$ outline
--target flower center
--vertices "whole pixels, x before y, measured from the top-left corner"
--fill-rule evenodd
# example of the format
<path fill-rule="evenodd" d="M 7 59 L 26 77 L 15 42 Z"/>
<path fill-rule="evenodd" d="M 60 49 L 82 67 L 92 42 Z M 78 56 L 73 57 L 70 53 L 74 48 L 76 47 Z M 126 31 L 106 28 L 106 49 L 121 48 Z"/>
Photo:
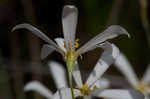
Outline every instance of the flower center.
<path fill-rule="evenodd" d="M 144 94 L 147 93 L 148 89 L 148 85 L 144 83 L 139 83 L 139 85 L 135 88 Z"/>
<path fill-rule="evenodd" d="M 79 48 L 79 39 L 77 38 L 74 43 L 74 48 Z M 64 40 L 64 48 L 66 48 L 66 42 Z"/>
<path fill-rule="evenodd" d="M 81 87 L 83 88 L 80 88 L 80 91 L 83 96 L 88 95 L 90 93 L 95 91 L 96 89 L 97 91 L 97 87 L 95 86 L 94 85 L 93 89 L 90 89 L 87 84 L 85 84 Z"/>

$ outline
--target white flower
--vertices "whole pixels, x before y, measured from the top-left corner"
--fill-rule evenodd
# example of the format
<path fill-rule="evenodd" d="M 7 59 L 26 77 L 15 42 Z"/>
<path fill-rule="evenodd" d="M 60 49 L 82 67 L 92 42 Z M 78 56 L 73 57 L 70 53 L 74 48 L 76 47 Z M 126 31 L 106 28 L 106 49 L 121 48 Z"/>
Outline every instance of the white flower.
<path fill-rule="evenodd" d="M 76 93 L 75 97 L 80 96 L 84 96 L 85 99 L 91 99 L 92 96 L 95 96 L 110 99 L 143 99 L 143 95 L 140 93 L 134 90 L 128 89 L 130 90 L 114 89 L 106 89 L 108 84 L 106 86 L 106 83 L 101 83 L 101 77 L 103 74 L 115 60 L 119 54 L 119 51 L 117 47 L 113 44 L 111 44 L 107 42 L 100 46 L 101 47 L 103 47 L 104 51 L 101 57 L 98 61 L 98 62 L 94 68 L 92 72 L 89 76 L 84 85 L 83 83 L 80 72 L 78 65 L 78 64 L 76 61 L 75 67 L 73 71 L 73 76 L 77 86 L 75 94 Z M 69 94 L 69 88 L 64 88 L 59 90 L 58 90 L 54 96 L 53 95 L 53 99 L 62 99 L 58 96 L 60 95 L 61 96 L 59 93 L 63 92 L 65 89 L 65 91 L 68 90 L 68 96 Z M 57 43 L 61 45 L 62 43 L 63 45 L 63 39 L 59 38 L 58 40 L 57 38 Z M 104 91 L 103 89 L 104 87 Z"/>
<path fill-rule="evenodd" d="M 138 79 L 138 78 L 133 69 L 132 66 L 126 57 L 122 52 L 119 57 L 116 59 L 115 66 L 116 67 L 120 70 L 129 82 L 131 85 L 133 87 L 141 92 L 148 98 L 149 98 L 148 95 L 150 95 L 150 85 L 149 87 L 150 83 L 150 64 L 148 67 L 146 71 L 141 79 Z"/>
<path fill-rule="evenodd" d="M 62 14 L 62 23 L 64 38 L 64 47 L 66 50 L 61 49 L 61 47 L 56 43 L 50 39 L 42 32 L 33 26 L 29 24 L 20 24 L 15 26 L 12 30 L 13 31 L 17 29 L 27 29 L 37 36 L 44 40 L 44 41 L 48 43 L 49 44 L 45 44 L 42 49 L 41 56 L 42 60 L 44 58 L 54 51 L 57 51 L 62 54 L 66 63 L 69 75 L 69 80 L 70 86 L 72 90 L 72 71 L 75 65 L 75 63 L 78 57 L 79 56 L 84 53 L 94 49 L 98 47 L 102 47 L 103 46 L 105 41 L 112 38 L 116 37 L 121 34 L 125 34 L 129 36 L 128 32 L 123 28 L 122 27 L 117 25 L 113 25 L 107 28 L 106 30 L 99 34 L 95 37 L 89 41 L 81 47 L 78 50 L 77 48 L 79 47 L 78 40 L 75 40 L 75 36 L 76 30 L 77 21 L 78 11 L 76 7 L 71 5 L 67 5 L 65 6 L 64 6 Z M 71 90 L 72 92 L 72 97 L 74 97 L 73 95 L 73 91 Z M 104 64 L 106 63 L 101 63 Z"/>
<path fill-rule="evenodd" d="M 65 6 L 64 6 L 62 14 L 62 22 L 64 38 L 65 46 L 66 50 L 61 49 L 59 45 L 50 39 L 42 32 L 33 26 L 29 24 L 20 24 L 15 26 L 12 30 L 13 31 L 17 29 L 26 29 L 30 31 L 34 34 L 42 39 L 46 42 L 48 43 L 43 46 L 41 54 L 41 58 L 43 59 L 47 56 L 54 51 L 58 51 L 59 52 L 63 55 L 66 62 L 67 63 L 68 61 L 72 61 L 74 65 L 74 61 L 76 61 L 78 56 L 90 50 L 97 48 L 97 45 L 101 43 L 103 43 L 107 40 L 116 37 L 121 34 L 125 34 L 129 36 L 128 32 L 123 28 L 122 27 L 117 25 L 113 25 L 107 28 L 106 30 L 99 34 L 95 37 L 89 41 L 85 44 L 83 46 L 76 50 L 76 48 L 78 48 L 79 44 L 78 45 L 78 40 L 75 40 L 75 36 L 76 30 L 77 21 L 78 11 L 76 7 L 71 5 L 67 5 Z M 69 67 L 72 69 L 73 69 L 73 67 Z"/>

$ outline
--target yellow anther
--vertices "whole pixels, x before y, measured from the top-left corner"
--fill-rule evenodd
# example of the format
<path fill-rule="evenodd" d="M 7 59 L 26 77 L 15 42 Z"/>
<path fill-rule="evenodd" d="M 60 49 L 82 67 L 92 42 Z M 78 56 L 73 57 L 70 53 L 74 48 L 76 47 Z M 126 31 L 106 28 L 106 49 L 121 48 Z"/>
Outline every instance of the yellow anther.
<path fill-rule="evenodd" d="M 141 83 L 135 88 L 144 94 L 147 93 L 148 89 L 148 85 L 144 84 L 145 83 Z"/>
<path fill-rule="evenodd" d="M 85 83 L 82 87 L 81 89 L 80 87 L 80 91 L 83 96 L 87 95 L 92 92 L 97 90 L 98 89 L 95 85 L 93 88 L 94 89 L 90 89 L 88 85 L 86 84 Z"/>
<path fill-rule="evenodd" d="M 97 90 L 98 89 L 96 85 L 93 87 L 93 91 Z"/>
<path fill-rule="evenodd" d="M 64 40 L 64 48 L 66 48 L 66 42 Z"/>
<path fill-rule="evenodd" d="M 74 44 L 74 48 L 78 48 L 79 46 L 79 42 L 78 44 L 79 40 L 80 39 L 76 39 Z"/>
<path fill-rule="evenodd" d="M 80 91 L 82 95 L 87 95 L 93 90 L 89 89 L 89 88 L 87 84 L 83 85 L 82 88 L 80 88 Z"/>

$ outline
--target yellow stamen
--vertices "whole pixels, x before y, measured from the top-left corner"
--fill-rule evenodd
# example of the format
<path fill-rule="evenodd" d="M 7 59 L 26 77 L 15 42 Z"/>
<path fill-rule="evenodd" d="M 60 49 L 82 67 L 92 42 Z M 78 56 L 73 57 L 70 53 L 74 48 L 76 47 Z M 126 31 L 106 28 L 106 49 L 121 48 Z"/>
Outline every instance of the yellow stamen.
<path fill-rule="evenodd" d="M 79 46 L 79 42 L 78 44 L 79 40 L 80 39 L 76 39 L 74 44 L 74 48 L 78 48 Z"/>
<path fill-rule="evenodd" d="M 94 89 L 90 89 L 88 85 L 86 84 L 85 83 L 82 87 L 81 89 L 80 87 L 80 91 L 83 96 L 87 95 L 92 92 L 97 90 L 98 89 L 95 85 L 93 88 Z"/>
<path fill-rule="evenodd" d="M 64 48 L 66 48 L 66 42 L 64 40 Z"/>
<path fill-rule="evenodd" d="M 148 85 L 143 83 L 139 83 L 139 85 L 135 88 L 144 94 L 147 93 L 148 89 Z"/>
<path fill-rule="evenodd" d="M 87 84 L 86 84 L 81 87 L 83 88 L 80 88 L 80 91 L 82 95 L 87 95 L 91 92 L 92 92 L 91 88 L 90 90 Z"/>
<path fill-rule="evenodd" d="M 96 85 L 93 87 L 93 91 L 97 90 L 98 89 Z"/>

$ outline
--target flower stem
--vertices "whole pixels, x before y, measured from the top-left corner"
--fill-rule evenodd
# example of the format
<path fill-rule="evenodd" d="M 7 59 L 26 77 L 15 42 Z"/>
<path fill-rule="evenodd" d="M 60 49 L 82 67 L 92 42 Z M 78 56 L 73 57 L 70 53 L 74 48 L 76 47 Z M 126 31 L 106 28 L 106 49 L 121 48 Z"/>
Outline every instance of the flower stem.
<path fill-rule="evenodd" d="M 76 99 L 74 97 L 74 93 L 72 83 L 72 71 L 68 71 L 69 75 L 69 82 L 70 88 L 72 95 L 72 99 Z"/>
<path fill-rule="evenodd" d="M 70 90 L 72 95 L 72 99 L 75 99 L 74 94 L 72 82 L 72 72 L 74 68 L 76 59 L 77 59 L 76 53 L 75 52 L 71 50 L 71 47 L 67 53 L 67 56 L 65 60 L 67 67 L 68 71 L 69 79 Z"/>

